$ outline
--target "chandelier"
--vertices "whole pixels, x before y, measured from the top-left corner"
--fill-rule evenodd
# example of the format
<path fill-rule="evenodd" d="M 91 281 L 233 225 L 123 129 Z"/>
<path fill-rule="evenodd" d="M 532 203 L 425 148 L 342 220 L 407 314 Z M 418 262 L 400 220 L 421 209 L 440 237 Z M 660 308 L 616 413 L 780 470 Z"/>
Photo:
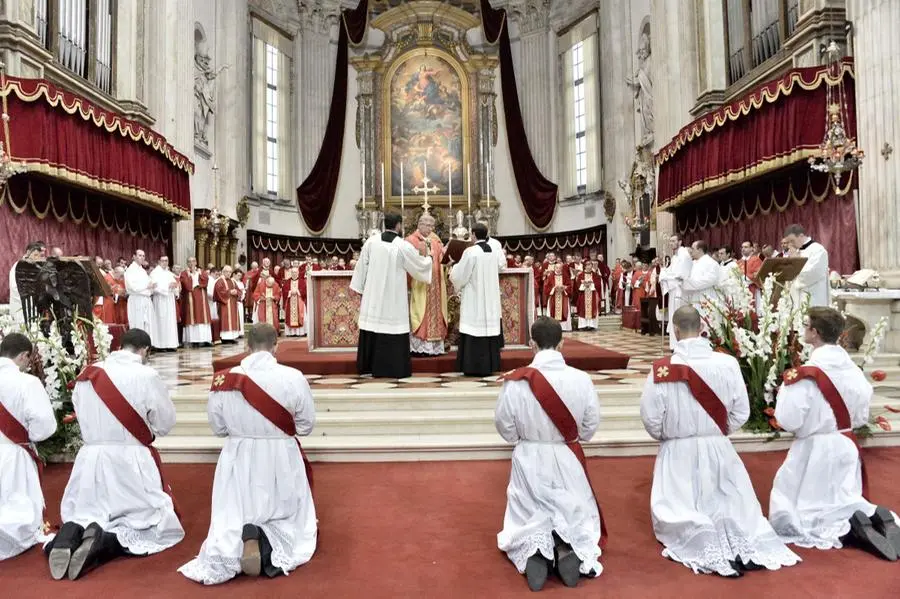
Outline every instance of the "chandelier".
<path fill-rule="evenodd" d="M 3 141 L 0 141 L 0 191 L 4 188 L 7 182 L 11 177 L 24 171 L 25 170 L 13 162 L 10 152 L 10 138 L 8 106 L 7 98 L 9 91 L 7 87 L 5 68 L 5 64 L 0 61 L 0 94 L 2 94 L 2 117 L 3 135 Z"/>
<path fill-rule="evenodd" d="M 843 173 L 857 168 L 861 165 L 865 155 L 864 151 L 858 148 L 855 139 L 847 135 L 846 124 L 849 120 L 843 76 L 840 50 L 836 42 L 831 41 L 827 48 L 828 66 L 826 97 L 826 120 L 824 137 L 814 156 L 809 159 L 811 170 L 832 174 L 835 184 L 839 185 Z"/>

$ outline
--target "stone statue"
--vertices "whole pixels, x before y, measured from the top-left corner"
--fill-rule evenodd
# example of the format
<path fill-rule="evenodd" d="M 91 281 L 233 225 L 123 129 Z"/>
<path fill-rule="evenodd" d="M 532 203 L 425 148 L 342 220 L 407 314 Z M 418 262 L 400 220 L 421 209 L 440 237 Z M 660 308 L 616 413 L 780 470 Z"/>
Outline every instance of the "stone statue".
<path fill-rule="evenodd" d="M 211 59 L 206 49 L 206 40 L 198 29 L 195 33 L 195 51 L 194 94 L 195 98 L 194 121 L 194 141 L 208 146 L 207 131 L 213 114 L 215 110 L 215 80 L 224 68 L 214 71 L 211 66 Z"/>
<path fill-rule="evenodd" d="M 467 239 L 469 235 L 469 231 L 464 224 L 464 220 L 465 216 L 462 210 L 458 210 L 455 216 L 456 224 L 452 231 L 452 237 L 459 239 Z"/>
<path fill-rule="evenodd" d="M 650 147 L 654 139 L 653 86 L 650 74 L 650 68 L 651 46 L 649 24 L 647 24 L 641 34 L 637 52 L 638 66 L 635 76 L 626 78 L 626 84 L 633 90 L 636 107 L 636 111 L 639 115 L 641 126 L 641 132 L 639 146 L 644 147 Z"/>

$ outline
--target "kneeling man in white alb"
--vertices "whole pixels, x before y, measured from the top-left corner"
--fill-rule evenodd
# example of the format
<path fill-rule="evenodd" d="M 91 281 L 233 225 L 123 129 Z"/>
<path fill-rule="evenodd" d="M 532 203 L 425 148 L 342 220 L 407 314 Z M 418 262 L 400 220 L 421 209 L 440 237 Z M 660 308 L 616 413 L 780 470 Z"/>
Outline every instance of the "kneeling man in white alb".
<path fill-rule="evenodd" d="M 794 434 L 794 439 L 785 461 L 776 475 L 770 498 L 769 520 L 784 541 L 804 547 L 824 549 L 840 548 L 848 541 L 894 562 L 900 553 L 900 529 L 892 512 L 868 501 L 861 453 L 853 430 L 867 424 L 873 389 L 860 369 L 837 343 L 845 325 L 844 318 L 834 308 L 812 307 L 808 312 L 805 327 L 805 342 L 815 347 L 808 360 L 802 367 L 786 371 L 776 404 L 775 417 L 780 427 Z"/>
<path fill-rule="evenodd" d="M 776 570 L 802 561 L 780 539 L 764 516 L 747 471 L 727 436 L 745 424 L 750 412 L 748 396 L 738 363 L 734 357 L 713 351 L 708 340 L 700 336 L 701 316 L 693 306 L 681 306 L 672 317 L 673 329 L 677 340 L 673 356 L 656 361 L 645 385 L 641 402 L 641 416 L 647 432 L 661 443 L 655 465 L 651 497 L 651 515 L 655 535 L 664 548 L 661 555 L 691 568 L 695 573 L 714 573 L 726 577 L 741 577 L 745 571 L 763 569 Z"/>

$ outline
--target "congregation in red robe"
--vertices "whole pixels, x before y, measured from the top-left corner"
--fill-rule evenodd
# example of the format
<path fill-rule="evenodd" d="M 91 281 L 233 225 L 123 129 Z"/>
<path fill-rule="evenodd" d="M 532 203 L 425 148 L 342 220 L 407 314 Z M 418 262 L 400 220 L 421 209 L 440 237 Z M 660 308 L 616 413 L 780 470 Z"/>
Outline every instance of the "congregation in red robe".
<path fill-rule="evenodd" d="M 232 278 L 232 270 L 230 266 L 224 266 L 222 274 L 216 282 L 214 288 L 214 298 L 217 305 L 220 324 L 220 336 L 223 341 L 234 341 L 241 335 L 241 323 L 239 315 L 239 300 L 240 292 L 235 282 Z"/>

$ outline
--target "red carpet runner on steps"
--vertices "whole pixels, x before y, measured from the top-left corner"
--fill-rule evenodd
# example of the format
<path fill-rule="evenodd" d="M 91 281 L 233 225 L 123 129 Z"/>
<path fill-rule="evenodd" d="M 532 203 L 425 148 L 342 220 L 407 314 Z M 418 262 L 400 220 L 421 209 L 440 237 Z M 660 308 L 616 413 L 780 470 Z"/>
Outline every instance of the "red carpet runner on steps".
<path fill-rule="evenodd" d="M 325 375 L 346 374 L 356 374 L 356 352 L 308 352 L 306 341 L 296 340 L 286 340 L 279 343 L 276 354 L 279 363 L 293 367 L 305 373 Z M 627 368 L 630 356 L 571 339 L 566 339 L 562 352 L 568 365 L 584 370 L 591 371 Z M 412 367 L 414 373 L 443 373 L 456 371 L 456 352 L 441 356 L 422 358 L 413 358 Z M 528 349 L 515 350 L 511 349 L 502 351 L 501 364 L 503 372 L 527 365 L 532 361 L 533 353 Z M 216 360 L 212 364 L 216 371 L 237 366 L 245 355 L 242 354 Z"/>
<path fill-rule="evenodd" d="M 175 570 L 196 554 L 207 532 L 214 465 L 167 464 L 165 468 L 185 516 L 186 539 L 177 546 L 153 557 L 119 559 L 75 582 L 51 580 L 43 554 L 36 548 L 0 564 L 0 596 L 12 599 L 63 597 L 67 599 L 136 597 L 142 599 L 290 597 L 309 599 L 505 599 L 531 596 L 523 578 L 496 547 L 496 534 L 502 526 L 509 461 L 342 464 L 316 463 L 316 505 L 321 538 L 315 557 L 288 577 L 254 580 L 240 577 L 220 587 L 205 588 L 182 577 Z M 605 571 L 597 580 L 582 580 L 577 589 L 566 589 L 554 578 L 538 597 L 631 599 L 636 598 L 800 598 L 881 599 L 896 597 L 896 584 L 900 579 L 900 563 L 885 562 L 854 549 L 825 551 L 798 549 L 805 562 L 777 572 L 752 572 L 739 580 L 696 575 L 682 565 L 664 559 L 652 532 L 648 510 L 654 457 L 589 459 L 589 468 L 609 521 L 610 543 L 602 558 Z M 897 509 L 900 504 L 900 448 L 868 449 L 867 459 L 874 500 Z M 785 453 L 743 454 L 761 503 L 767 507 L 772 479 Z M 59 518 L 59 503 L 70 466 L 50 466 L 44 485 L 51 519 Z"/>

